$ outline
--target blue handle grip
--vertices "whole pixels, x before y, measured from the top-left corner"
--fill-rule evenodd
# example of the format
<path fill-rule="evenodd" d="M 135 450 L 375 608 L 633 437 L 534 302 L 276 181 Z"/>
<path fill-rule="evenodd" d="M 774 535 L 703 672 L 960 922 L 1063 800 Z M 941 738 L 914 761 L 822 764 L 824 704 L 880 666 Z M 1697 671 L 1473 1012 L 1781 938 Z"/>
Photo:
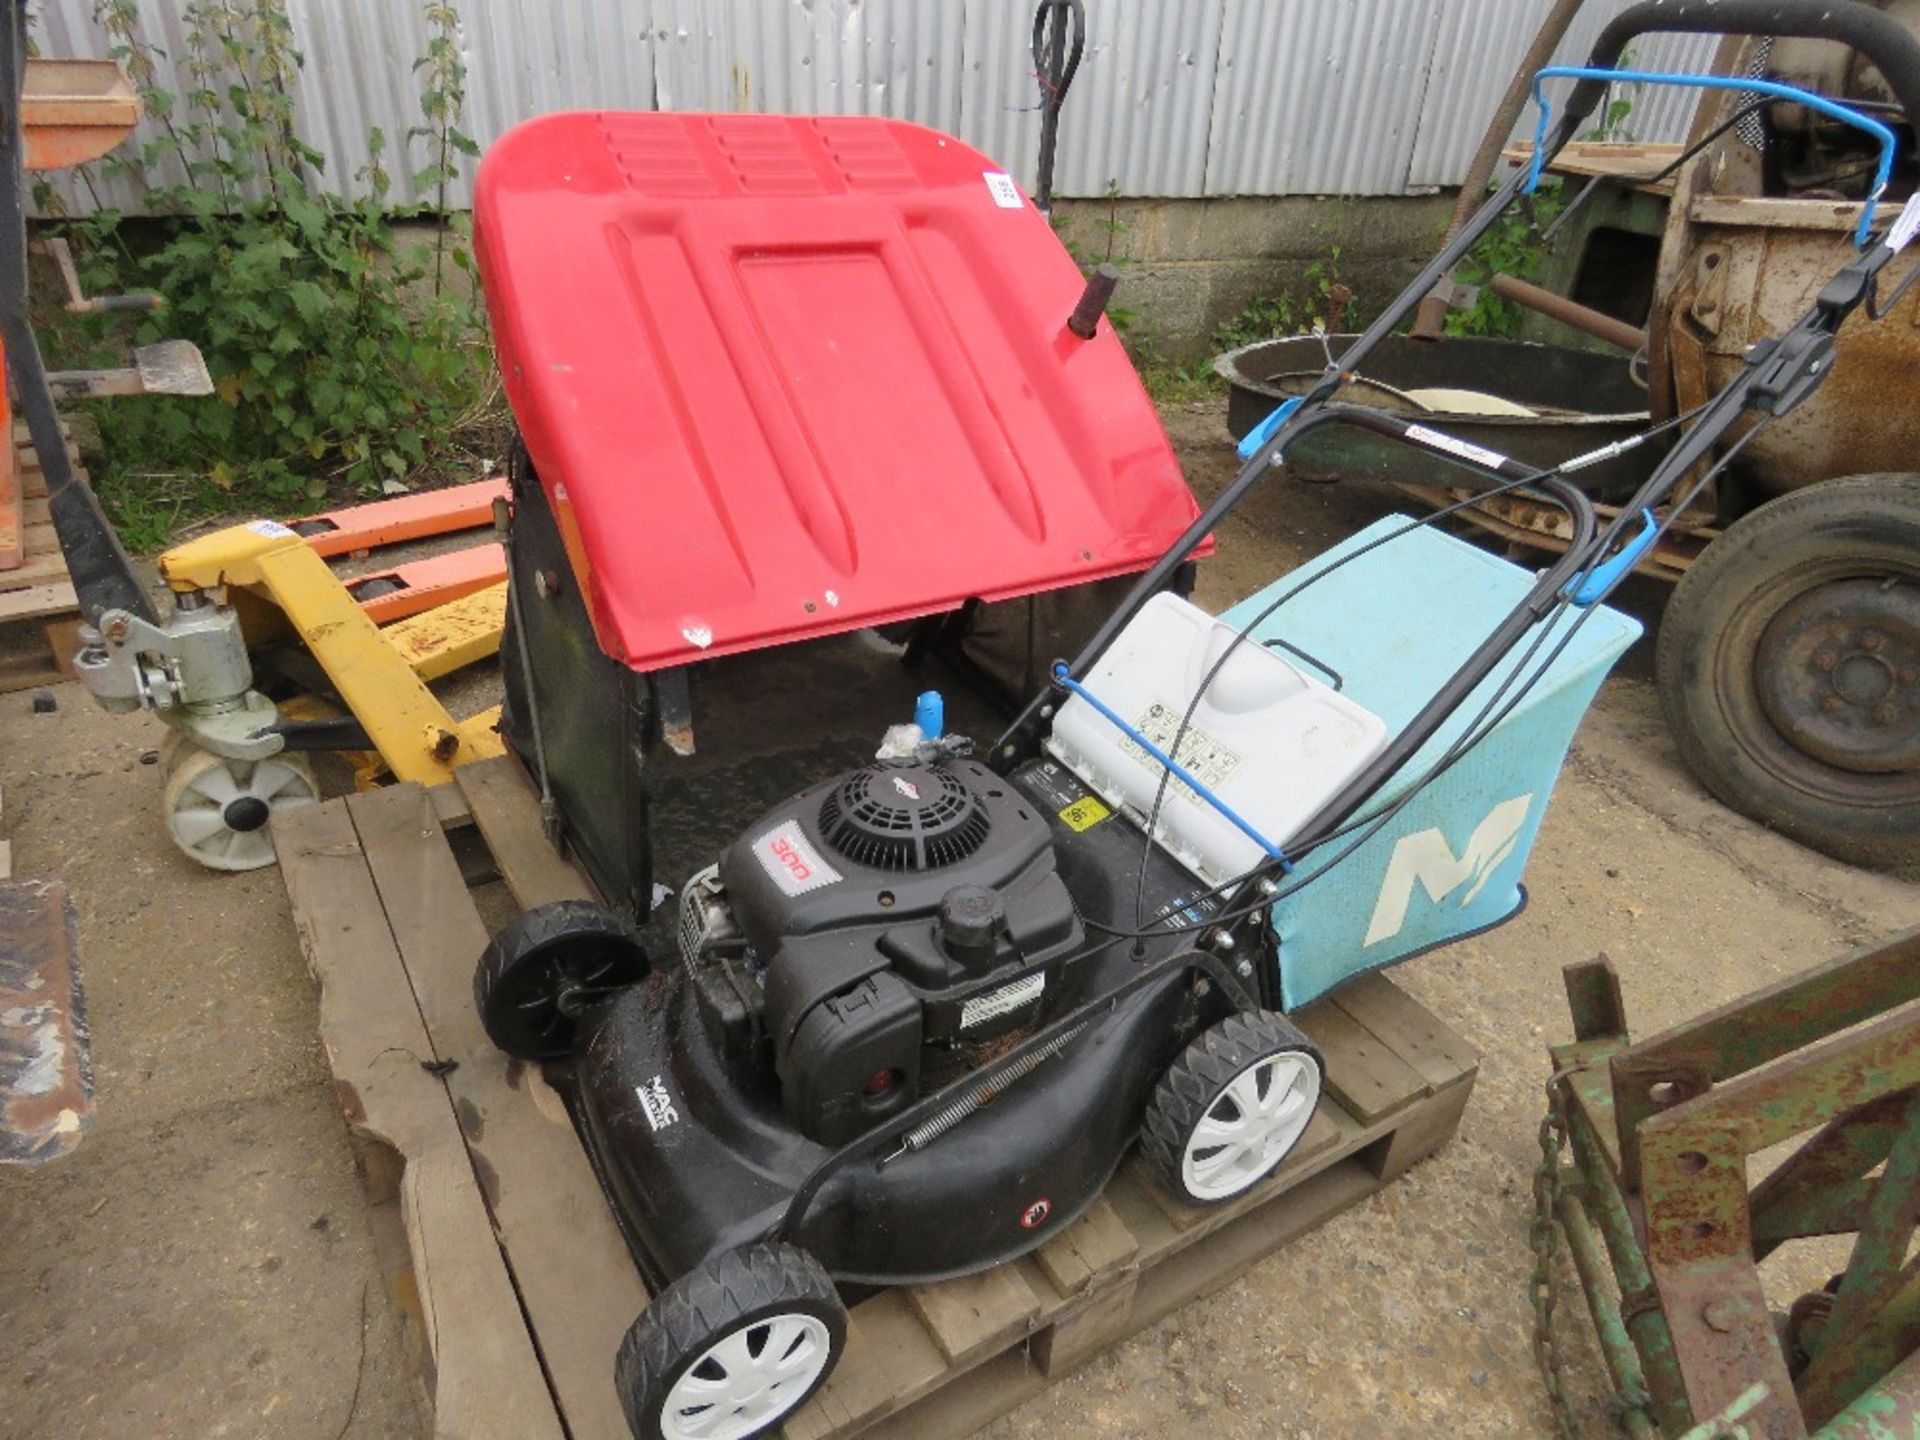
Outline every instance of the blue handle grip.
<path fill-rule="evenodd" d="M 1583 607 L 1590 606 L 1602 598 L 1619 578 L 1634 567 L 1657 538 L 1659 527 L 1651 509 L 1642 509 L 1642 530 L 1626 543 L 1610 558 L 1587 573 L 1570 593 L 1571 603 Z"/>
<path fill-rule="evenodd" d="M 1243 461 L 1250 460 L 1273 436 L 1302 405 L 1304 397 L 1294 397 L 1285 401 L 1244 436 L 1237 447 L 1238 456 Z"/>

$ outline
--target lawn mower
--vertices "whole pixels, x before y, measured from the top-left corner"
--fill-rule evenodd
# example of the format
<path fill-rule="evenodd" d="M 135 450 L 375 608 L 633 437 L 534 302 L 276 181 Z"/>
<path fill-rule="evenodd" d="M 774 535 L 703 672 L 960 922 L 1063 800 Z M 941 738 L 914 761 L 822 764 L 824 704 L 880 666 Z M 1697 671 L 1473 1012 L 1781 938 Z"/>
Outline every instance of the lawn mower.
<path fill-rule="evenodd" d="M 1321 1059 L 1288 1014 L 1354 975 L 1511 917 L 1525 900 L 1517 879 L 1575 724 L 1638 625 L 1602 604 L 1728 454 L 1819 387 L 1839 327 L 1858 310 L 1879 314 L 1878 278 L 1920 226 L 1920 206 L 1883 235 L 1863 216 L 1860 246 L 1792 327 L 1755 351 L 1725 390 L 1677 420 L 1544 469 L 1338 395 L 1434 285 L 1538 176 L 1516 172 L 1321 379 L 1247 435 L 1240 473 L 1173 541 L 998 739 L 979 754 L 931 716 L 874 762 L 803 789 L 755 820 L 680 889 L 671 940 L 651 959 L 627 916 L 581 901 L 534 909 L 494 938 L 475 971 L 475 1000 L 490 1037 L 517 1058 L 562 1062 L 584 1140 L 655 1295 L 620 1347 L 615 1375 L 635 1436 L 736 1440 L 775 1427 L 826 1379 L 847 1337 L 842 1290 L 940 1280 L 991 1267 L 1045 1243 L 1086 1210 L 1134 1142 L 1177 1200 L 1203 1206 L 1245 1196 L 1285 1160 L 1320 1102 Z M 649 605 L 640 581 L 616 573 L 618 501 L 644 524 L 644 491 L 590 476 L 595 448 L 626 435 L 634 466 L 678 463 L 689 435 L 805 447 L 738 394 L 762 381 L 848 416 L 883 445 L 915 417 L 930 461 L 948 420 L 976 397 L 983 374 L 926 347 L 947 314 L 1016 369 L 1048 353 L 1102 364 L 1099 423 L 1047 410 L 1077 395 L 1011 393 L 1068 446 L 1099 447 L 1152 412 L 1092 300 L 1072 306 L 1078 275 L 1035 247 L 1045 283 L 993 295 L 992 226 L 1033 211 L 1010 181 L 956 141 L 888 121 L 603 115 L 532 122 L 482 166 L 481 262 L 516 277 L 499 213 L 525 179 L 529 135 L 567 139 L 569 204 L 637 189 L 700 197 L 673 219 L 609 225 L 607 244 L 657 355 L 673 337 L 658 287 L 689 318 L 721 316 L 708 396 L 606 390 L 559 425 L 530 372 L 565 359 L 503 332 L 503 367 L 533 455 L 518 467 L 512 586 L 541 603 L 515 600 L 505 735 L 553 795 L 561 724 L 633 741 L 636 667 L 676 659 L 676 641 L 747 649 L 765 592 L 720 493 L 704 491 L 708 530 L 659 560 L 669 583 L 700 565 L 709 597 Z M 1179 575 L 1208 535 L 1299 441 L 1335 425 L 1367 431 L 1493 495 L 1525 491 L 1567 515 L 1566 553 L 1531 575 L 1412 520 L 1388 519 L 1216 619 L 1179 594 Z M 1605 29 L 1587 66 L 1542 73 L 1574 82 L 1536 151 L 1552 157 L 1602 101 L 1625 45 L 1648 30 L 1729 29 L 1841 39 L 1875 60 L 1910 114 L 1920 102 L 1920 45 L 1872 11 L 1788 0 L 1670 0 L 1631 7 Z M 801 598 L 884 614 L 885 593 L 851 563 L 858 523 L 806 492 L 743 518 L 745 528 L 806 517 L 791 557 L 837 556 L 853 580 L 837 602 L 804 588 L 777 623 L 800 624 Z M 640 862 L 627 798 L 573 785 L 560 823 L 597 877 Z M 1671 441 L 1617 518 L 1604 526 L 1574 476 L 1656 438 Z M 907 370 L 929 363 L 944 383 L 898 413 L 886 384 L 846 392 L 847 350 Z M 901 564 L 997 573 L 1033 551 L 913 549 Z M 995 511 L 1038 546 L 1057 532 L 1044 518 L 1024 527 L 1018 462 L 990 488 Z M 815 371 L 740 375 L 727 369 L 770 335 Z M 785 238 L 737 247 L 771 195 L 817 199 L 779 211 Z M 1879 121 L 1798 91 L 1793 99 L 1869 129 L 1890 164 L 1894 135 Z M 803 268 L 817 308 L 796 313 L 780 267 Z M 899 514 L 936 503 L 923 485 L 899 494 Z M 1154 498 L 1107 498 L 1144 522 Z M 1424 604 L 1417 627 L 1381 607 Z M 767 699 L 800 724 L 799 696 Z M 732 331 L 735 302 L 758 328 Z"/>

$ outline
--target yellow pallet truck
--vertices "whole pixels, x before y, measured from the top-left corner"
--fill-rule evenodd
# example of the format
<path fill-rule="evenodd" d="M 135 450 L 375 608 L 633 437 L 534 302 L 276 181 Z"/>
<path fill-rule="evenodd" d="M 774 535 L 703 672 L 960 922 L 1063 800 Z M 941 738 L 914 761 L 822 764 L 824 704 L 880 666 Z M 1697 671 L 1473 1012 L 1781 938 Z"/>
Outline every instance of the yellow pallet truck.
<path fill-rule="evenodd" d="M 268 822 L 274 810 L 319 798 L 307 752 L 328 749 L 359 753 L 362 784 L 386 777 L 439 784 L 463 761 L 501 753 L 493 712 L 455 721 L 426 682 L 497 649 L 505 612 L 504 564 L 497 546 L 427 562 L 439 577 L 410 588 L 404 567 L 374 587 L 337 576 L 326 556 L 485 524 L 505 493 L 501 480 L 361 507 L 289 525 L 267 519 L 232 527 L 175 547 L 158 562 L 171 602 L 164 612 L 138 578 L 84 476 L 72 465 L 54 397 L 212 392 L 203 361 L 191 343 L 167 342 L 165 366 L 48 375 L 29 318 L 24 172 L 103 154 L 133 129 L 138 102 L 111 62 L 27 62 L 21 7 L 0 30 L 0 78 L 8 111 L 0 128 L 0 344 L 45 480 L 47 509 L 84 622 L 73 671 L 103 705 L 116 711 L 150 710 L 171 726 L 165 803 L 168 831 L 186 855 L 214 869 L 248 869 L 273 862 Z M 163 303 L 155 296 L 82 297 L 70 263 L 62 263 L 73 309 L 144 312 Z M 406 616 L 407 609 L 443 596 L 450 603 Z M 370 609 L 401 619 L 383 629 Z"/>

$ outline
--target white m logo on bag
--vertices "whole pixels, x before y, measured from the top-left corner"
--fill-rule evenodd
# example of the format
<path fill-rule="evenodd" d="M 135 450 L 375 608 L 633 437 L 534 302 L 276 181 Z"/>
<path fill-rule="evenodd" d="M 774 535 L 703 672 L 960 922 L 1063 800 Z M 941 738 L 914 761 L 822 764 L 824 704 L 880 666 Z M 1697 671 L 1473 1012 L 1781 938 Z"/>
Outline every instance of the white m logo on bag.
<path fill-rule="evenodd" d="M 1530 793 L 1502 802 L 1487 814 L 1473 832 L 1462 854 L 1456 858 L 1441 830 L 1436 827 L 1403 837 L 1394 848 L 1363 945 L 1369 946 L 1400 934 L 1416 881 L 1421 884 L 1431 901 L 1437 904 L 1461 885 L 1473 882 L 1458 904 L 1463 908 L 1472 902 L 1501 863 L 1511 854 L 1533 799 Z"/>

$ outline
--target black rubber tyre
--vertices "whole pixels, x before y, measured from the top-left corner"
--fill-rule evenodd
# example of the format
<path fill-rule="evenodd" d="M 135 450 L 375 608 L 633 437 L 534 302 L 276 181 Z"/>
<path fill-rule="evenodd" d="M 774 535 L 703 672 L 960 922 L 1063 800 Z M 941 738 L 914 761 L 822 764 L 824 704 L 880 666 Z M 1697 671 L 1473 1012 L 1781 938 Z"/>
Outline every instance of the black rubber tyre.
<path fill-rule="evenodd" d="M 1228 1016 L 1194 1038 L 1161 1079 L 1148 1106 L 1140 1139 L 1142 1152 L 1174 1195 L 1191 1204 L 1219 1204 L 1247 1192 L 1273 1172 L 1305 1132 L 1320 1099 L 1322 1064 L 1310 1040 L 1278 1012 L 1252 1011 Z M 1213 1145 L 1200 1133 L 1203 1123 L 1211 1124 L 1222 1138 Z M 1245 1140 L 1226 1136 L 1234 1127 L 1244 1127 Z"/>
<path fill-rule="evenodd" d="M 649 1303 L 625 1336 L 616 1360 L 616 1382 L 634 1440 L 676 1440 L 687 1432 L 676 1421 L 705 1413 L 688 1406 L 706 1404 L 696 1390 L 703 1384 L 717 1387 L 713 1404 L 735 1405 L 735 1414 L 706 1421 L 700 1432 L 720 1440 L 739 1440 L 773 1430 L 808 1399 L 831 1372 L 845 1346 L 846 1311 L 825 1269 L 807 1251 L 788 1244 L 758 1243 L 720 1254 L 671 1284 Z M 744 1346 L 733 1349 L 747 1364 L 731 1373 L 715 1351 L 744 1332 Z M 781 1378 L 782 1358 L 794 1372 Z M 758 1393 L 745 1393 L 758 1382 Z"/>
<path fill-rule="evenodd" d="M 1920 863 L 1920 474 L 1854 476 L 1821 483 L 1771 501 L 1739 520 L 1705 550 L 1677 586 L 1660 627 L 1656 669 L 1663 706 L 1682 758 L 1703 785 L 1723 803 L 1819 851 L 1863 866 Z"/>
<path fill-rule="evenodd" d="M 560 1059 L 571 1052 L 579 1016 L 610 991 L 643 980 L 650 969 L 645 952 L 628 928 L 602 906 L 583 900 L 566 900 L 534 908 L 497 934 L 481 957 L 474 976 L 474 1000 L 490 1040 L 507 1054 L 526 1060 Z"/>

